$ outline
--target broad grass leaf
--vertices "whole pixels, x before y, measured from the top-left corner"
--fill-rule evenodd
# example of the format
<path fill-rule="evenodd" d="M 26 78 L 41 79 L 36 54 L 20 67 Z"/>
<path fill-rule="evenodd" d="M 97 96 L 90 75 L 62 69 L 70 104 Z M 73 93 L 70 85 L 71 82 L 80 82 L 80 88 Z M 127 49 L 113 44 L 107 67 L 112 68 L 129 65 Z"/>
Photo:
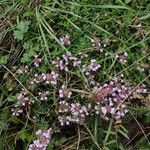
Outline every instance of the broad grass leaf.
<path fill-rule="evenodd" d="M 132 0 L 125 0 L 125 4 L 129 4 L 131 1 Z"/>

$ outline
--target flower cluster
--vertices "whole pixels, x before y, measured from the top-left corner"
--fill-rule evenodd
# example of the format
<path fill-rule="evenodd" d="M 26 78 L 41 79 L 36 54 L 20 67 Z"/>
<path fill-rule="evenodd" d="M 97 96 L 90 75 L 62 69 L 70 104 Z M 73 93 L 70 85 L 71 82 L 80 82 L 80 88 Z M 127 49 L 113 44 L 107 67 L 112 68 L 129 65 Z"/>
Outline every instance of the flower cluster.
<path fill-rule="evenodd" d="M 139 72 L 143 73 L 145 71 L 144 67 L 138 66 L 137 69 Z"/>
<path fill-rule="evenodd" d="M 36 133 L 37 139 L 32 142 L 34 143 L 29 145 L 29 149 L 27 150 L 46 150 L 46 148 L 50 141 L 52 132 L 51 133 L 52 129 L 51 128 L 47 130 L 38 130 Z"/>
<path fill-rule="evenodd" d="M 58 58 L 52 62 L 52 63 L 56 65 L 56 67 L 57 67 L 61 70 L 68 71 L 69 69 L 68 70 L 69 65 L 73 65 L 71 66 L 75 67 L 81 64 L 81 59 L 78 58 L 74 56 L 69 52 L 65 53 L 67 54 L 62 55 L 62 58 Z"/>
<path fill-rule="evenodd" d="M 70 123 L 77 123 L 82 124 L 86 116 L 88 116 L 90 111 L 91 106 L 90 104 L 86 106 L 87 105 L 82 105 L 79 103 L 69 103 L 65 101 L 60 101 L 59 104 L 58 112 L 60 113 L 60 116 L 58 116 L 58 119 L 60 123 L 62 126 L 65 125 L 70 125 Z M 67 114 L 67 115 L 64 114 L 68 113 Z M 62 114 L 64 115 L 61 115 Z"/>
<path fill-rule="evenodd" d="M 94 108 L 97 114 L 101 114 L 101 116 L 107 120 L 111 117 L 115 118 L 116 121 L 121 120 L 121 116 L 122 118 L 128 111 L 125 104 L 125 101 L 128 97 L 128 101 L 129 100 L 133 99 L 133 94 L 138 93 L 144 93 L 148 91 L 144 85 L 139 86 L 136 90 L 131 86 L 130 85 L 126 85 L 123 79 L 123 75 L 119 75 L 121 76 L 115 77 L 108 83 L 105 83 L 97 88 L 94 89 L 94 98 L 96 102 L 95 108 Z"/>
<path fill-rule="evenodd" d="M 107 83 L 102 84 L 101 86 L 95 87 L 93 89 L 93 95 L 92 99 L 94 100 L 94 103 L 92 102 L 87 105 L 82 105 L 79 103 L 70 103 L 65 101 L 61 101 L 59 102 L 58 111 L 60 115 L 59 115 L 58 119 L 61 125 L 69 125 L 72 123 L 77 123 L 82 124 L 82 123 L 85 119 L 85 117 L 89 115 L 93 115 L 93 113 L 100 114 L 100 115 L 103 119 L 108 120 L 112 117 L 116 122 L 120 122 L 122 118 L 122 116 L 123 118 L 127 112 L 128 114 L 128 110 L 126 106 L 125 101 L 127 98 L 130 102 L 134 97 L 133 94 L 140 93 L 146 93 L 147 89 L 145 85 L 142 85 L 135 89 L 130 85 L 126 85 L 124 81 L 124 77 L 122 74 L 119 76 L 115 77 L 110 81 Z"/>
<path fill-rule="evenodd" d="M 17 74 L 22 74 L 27 73 L 29 69 L 27 65 L 24 67 L 23 66 L 19 68 L 17 72 L 19 73 Z"/>
<path fill-rule="evenodd" d="M 40 57 L 39 59 L 37 55 L 35 56 L 33 57 L 35 57 L 33 61 L 33 63 L 35 67 L 39 67 L 40 63 L 41 65 L 42 59 Z"/>
<path fill-rule="evenodd" d="M 58 112 L 60 113 L 69 112 L 70 108 L 70 104 L 68 102 L 64 101 L 60 101 L 59 104 Z"/>
<path fill-rule="evenodd" d="M 67 97 L 65 98 L 70 98 L 72 94 L 71 90 L 66 88 L 63 84 L 60 90 L 59 88 L 59 96 L 60 98 Z"/>
<path fill-rule="evenodd" d="M 97 88 L 95 88 L 93 92 L 94 94 L 95 103 L 93 104 L 94 105 L 90 104 L 87 106 L 83 105 L 83 106 L 79 103 L 69 103 L 65 101 L 63 101 L 59 102 L 59 107 L 58 111 L 60 114 L 64 113 L 62 114 L 64 115 L 60 115 L 58 118 L 61 125 L 68 125 L 72 122 L 73 123 L 77 123 L 81 124 L 84 120 L 86 115 L 93 115 L 92 111 L 93 112 L 97 113 L 95 114 L 100 114 L 102 118 L 106 119 L 104 120 L 110 120 L 108 119 L 113 118 L 117 121 L 121 121 L 121 119 L 128 111 L 128 110 L 125 104 L 125 100 L 126 98 L 130 99 L 134 98 L 132 97 L 133 87 L 125 85 L 124 81 L 123 80 L 123 76 L 118 76 L 120 77 L 114 77 L 109 83 L 105 83 Z M 143 85 L 137 89 L 133 92 L 139 93 L 138 92 L 142 93 L 146 92 L 145 86 Z"/>
<path fill-rule="evenodd" d="M 60 38 L 60 40 L 61 44 L 64 45 L 70 45 L 71 43 L 70 38 L 71 37 L 67 35 Z"/>
<path fill-rule="evenodd" d="M 87 80 L 89 84 L 91 87 L 91 88 L 94 87 L 95 88 L 100 86 L 100 84 L 96 79 L 94 75 L 89 75 L 87 78 Z"/>
<path fill-rule="evenodd" d="M 17 97 L 17 102 L 14 108 L 12 108 L 12 115 L 15 116 L 19 116 L 22 112 L 23 114 L 23 109 L 20 107 L 25 107 L 30 105 L 34 103 L 34 100 L 31 98 L 30 97 L 28 93 L 25 89 L 22 89 L 22 90 Z"/>
<path fill-rule="evenodd" d="M 143 85 L 138 86 L 134 92 L 135 93 L 147 93 L 148 91 L 146 85 L 142 84 Z"/>
<path fill-rule="evenodd" d="M 128 112 L 124 103 L 125 98 L 129 95 L 132 89 L 131 88 L 131 87 L 125 85 L 123 80 L 121 76 L 117 77 L 116 76 L 113 80 L 108 83 L 105 83 L 98 88 L 94 90 L 95 94 L 95 100 L 97 103 L 97 105 L 95 107 L 96 113 L 100 113 L 102 117 L 108 120 L 110 116 L 114 117 L 116 120 L 120 120 L 121 118 L 122 117 Z"/>
<path fill-rule="evenodd" d="M 44 92 L 44 91 L 40 92 L 38 94 L 40 98 L 40 100 L 43 100 L 41 101 L 46 100 L 48 99 L 49 91 Z"/>
<path fill-rule="evenodd" d="M 86 75 L 90 75 L 91 72 L 94 72 L 98 70 L 101 66 L 100 63 L 99 65 L 95 59 L 92 59 L 90 65 L 87 66 L 83 65 L 83 70 L 82 68 L 83 72 L 85 72 Z"/>
<path fill-rule="evenodd" d="M 123 116 L 124 118 L 124 116 L 128 111 L 128 109 L 127 109 L 125 104 L 121 104 L 121 102 L 119 106 L 119 103 L 117 106 L 115 102 L 110 100 L 111 101 L 107 103 L 109 104 L 104 104 L 102 105 L 98 102 L 95 106 L 95 108 L 94 106 L 95 112 L 96 114 L 100 114 L 103 119 L 108 120 L 111 118 L 113 118 L 117 121 L 120 121 Z"/>
<path fill-rule="evenodd" d="M 79 51 L 79 55 L 81 59 L 89 57 L 88 56 L 88 54 L 80 52 Z"/>
<path fill-rule="evenodd" d="M 25 106 L 30 105 L 35 102 L 34 101 L 34 100 L 30 98 L 28 92 L 24 89 L 22 89 L 22 90 L 18 96 L 17 99 L 17 104 L 21 106 Z"/>
<path fill-rule="evenodd" d="M 94 49 L 100 52 L 103 52 L 105 50 L 103 49 L 107 47 L 108 44 L 109 46 L 109 39 L 106 39 L 101 42 L 100 41 L 97 37 L 93 37 L 95 38 L 91 39 L 92 47 L 93 45 Z"/>
<path fill-rule="evenodd" d="M 13 117 L 14 116 L 18 116 L 23 113 L 23 109 L 15 107 L 11 109 Z"/>
<path fill-rule="evenodd" d="M 101 52 L 103 52 L 103 48 L 101 46 L 100 40 L 98 38 L 94 37 L 95 38 L 91 39 L 92 46 L 97 50 Z"/>
<path fill-rule="evenodd" d="M 121 52 L 123 53 L 120 53 L 116 55 L 116 59 L 121 63 L 123 64 L 127 62 L 127 60 L 128 54 L 125 52 Z"/>
<path fill-rule="evenodd" d="M 57 72 L 52 70 L 51 73 L 46 73 L 36 74 L 35 73 L 34 78 L 30 78 L 29 83 L 32 85 L 40 83 L 43 83 L 55 85 L 57 84 L 57 80 L 59 75 Z"/>
<path fill-rule="evenodd" d="M 57 80 L 59 75 L 58 72 L 54 71 L 51 71 L 51 73 L 47 73 L 46 76 L 46 84 L 50 84 L 55 85 L 57 84 Z"/>

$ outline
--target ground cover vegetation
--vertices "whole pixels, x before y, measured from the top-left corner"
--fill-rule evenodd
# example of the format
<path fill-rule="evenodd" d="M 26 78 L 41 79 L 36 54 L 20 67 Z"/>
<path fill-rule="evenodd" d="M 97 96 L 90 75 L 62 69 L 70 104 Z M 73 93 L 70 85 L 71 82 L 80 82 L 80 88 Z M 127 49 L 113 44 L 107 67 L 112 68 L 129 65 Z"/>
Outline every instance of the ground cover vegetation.
<path fill-rule="evenodd" d="M 0 0 L 0 10 L 1 14 L 0 19 L 0 121 L 0 150 L 79 150 L 150 150 L 150 62 L 150 4 L 149 0 L 66 0 Z"/>

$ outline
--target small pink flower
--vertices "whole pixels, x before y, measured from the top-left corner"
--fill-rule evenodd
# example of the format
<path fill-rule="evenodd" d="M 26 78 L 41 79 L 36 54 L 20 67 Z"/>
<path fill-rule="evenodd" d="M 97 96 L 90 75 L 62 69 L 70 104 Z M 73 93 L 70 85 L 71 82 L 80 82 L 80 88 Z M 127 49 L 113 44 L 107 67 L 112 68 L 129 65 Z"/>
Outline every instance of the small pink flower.
<path fill-rule="evenodd" d="M 60 101 L 59 104 L 59 108 L 58 112 L 61 112 L 59 113 L 64 112 L 69 112 L 70 108 L 70 107 L 69 103 L 64 101 Z"/>
<path fill-rule="evenodd" d="M 94 72 L 98 70 L 101 66 L 101 65 L 97 63 L 95 59 L 92 59 L 91 62 L 91 64 L 86 67 L 85 65 L 81 66 L 84 68 L 82 68 L 83 72 L 85 72 L 86 75 L 90 75 L 91 72 Z"/>
<path fill-rule="evenodd" d="M 66 88 L 63 84 L 61 88 L 59 91 L 59 97 L 61 98 L 65 97 L 70 98 L 72 94 L 71 90 Z"/>
<path fill-rule="evenodd" d="M 59 75 L 57 72 L 53 71 L 51 73 L 47 73 L 46 76 L 46 83 L 49 84 L 56 85 L 57 84 L 57 80 Z"/>
<path fill-rule="evenodd" d="M 127 62 L 127 58 L 128 54 L 126 52 L 122 52 L 122 53 L 116 55 L 116 59 L 121 63 L 123 64 Z"/>
<path fill-rule="evenodd" d="M 64 36 L 60 38 L 60 43 L 61 41 L 62 45 L 70 45 L 71 43 L 70 38 L 71 37 L 67 35 L 65 36 Z"/>
<path fill-rule="evenodd" d="M 12 115 L 14 116 L 18 116 L 23 113 L 23 110 L 19 108 L 15 107 L 16 108 L 12 108 L 11 112 L 12 110 Z"/>
<path fill-rule="evenodd" d="M 91 62 L 90 66 L 89 64 L 89 69 L 93 71 L 95 71 L 99 69 L 100 68 L 100 64 L 97 63 L 95 59 L 92 59 Z"/>
<path fill-rule="evenodd" d="M 20 74 L 22 74 L 27 73 L 29 69 L 27 65 L 24 67 L 20 67 L 17 72 Z"/>
<path fill-rule="evenodd" d="M 35 67 L 39 67 L 40 63 L 41 65 L 42 60 L 40 57 L 39 59 L 37 55 L 36 55 L 33 61 Z"/>
<path fill-rule="evenodd" d="M 97 37 L 93 37 L 95 38 L 91 39 L 92 46 L 98 51 L 103 52 L 104 49 L 101 44 L 99 39 Z M 106 46 L 105 45 L 105 47 L 106 47 Z"/>
<path fill-rule="evenodd" d="M 108 110 L 104 107 L 101 107 L 101 110 L 104 115 L 106 115 L 107 111 Z"/>
<path fill-rule="evenodd" d="M 40 92 L 38 93 L 40 97 L 40 100 L 44 101 L 42 100 L 47 100 L 48 99 L 47 95 L 48 97 L 49 93 L 48 91 L 44 92 Z"/>
<path fill-rule="evenodd" d="M 51 136 L 52 132 L 51 134 L 52 129 L 51 128 L 47 130 L 39 130 L 36 132 L 37 138 L 37 139 L 32 142 L 34 143 L 29 145 L 29 149 L 27 150 L 46 150 L 47 145 L 48 145 L 51 138 Z"/>

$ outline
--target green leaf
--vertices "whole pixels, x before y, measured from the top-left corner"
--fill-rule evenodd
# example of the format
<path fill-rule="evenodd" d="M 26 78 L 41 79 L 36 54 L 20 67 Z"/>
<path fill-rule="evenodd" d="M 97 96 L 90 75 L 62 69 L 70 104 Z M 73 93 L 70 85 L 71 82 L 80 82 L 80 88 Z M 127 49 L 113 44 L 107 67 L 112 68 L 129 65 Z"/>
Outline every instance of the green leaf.
<path fill-rule="evenodd" d="M 141 20 L 145 20 L 149 18 L 150 18 L 150 13 L 147 14 L 139 18 Z"/>
<path fill-rule="evenodd" d="M 119 133 L 127 139 L 129 140 L 129 138 L 127 134 L 128 133 L 123 132 L 122 130 L 118 130 Z"/>
<path fill-rule="evenodd" d="M 22 40 L 23 40 L 24 34 L 28 31 L 30 22 L 28 21 L 22 21 L 20 22 L 19 22 L 17 26 L 17 30 L 14 31 L 14 35 L 15 39 Z"/>
<path fill-rule="evenodd" d="M 116 140 L 112 140 L 104 144 L 106 147 L 106 145 L 110 145 L 116 143 Z"/>
<path fill-rule="evenodd" d="M 109 9 L 131 9 L 125 6 L 115 5 L 87 5 L 75 3 L 67 1 L 67 3 L 69 3 L 73 5 L 75 5 L 81 7 L 87 7 L 96 8 Z M 132 0 L 130 0 L 130 1 L 131 1 Z"/>
<path fill-rule="evenodd" d="M 20 138 L 23 140 L 27 140 L 27 141 L 31 139 L 31 135 L 25 130 L 22 130 L 19 134 Z"/>
<path fill-rule="evenodd" d="M 125 4 L 129 4 L 131 1 L 132 0 L 125 0 Z"/>
<path fill-rule="evenodd" d="M 0 135 L 2 131 L 6 130 L 6 121 L 5 123 L 2 119 L 0 122 Z"/>
<path fill-rule="evenodd" d="M 0 115 L 1 119 L 1 120 L 5 121 L 9 121 L 8 120 L 10 116 L 10 113 L 8 108 L 4 109 L 1 113 L 1 117 Z"/>
<path fill-rule="evenodd" d="M 25 53 L 22 58 L 21 61 L 21 62 L 25 63 L 30 61 L 32 56 L 36 55 L 36 53 L 32 51 L 31 52 Z"/>
<path fill-rule="evenodd" d="M 28 31 L 30 22 L 28 21 L 22 21 L 18 24 L 17 29 L 21 31 L 23 32 L 21 33 L 26 33 Z"/>
<path fill-rule="evenodd" d="M 0 56 L 0 65 L 2 65 L 7 64 L 8 60 L 8 56 Z"/>
<path fill-rule="evenodd" d="M 109 136 L 111 133 L 112 124 L 112 120 L 111 120 L 108 128 L 107 133 L 103 142 L 105 143 L 103 144 L 107 143 Z"/>
<path fill-rule="evenodd" d="M 17 96 L 8 96 L 7 100 L 11 102 L 15 102 L 17 98 L 15 97 Z"/>
<path fill-rule="evenodd" d="M 21 123 L 20 122 L 20 119 L 15 116 L 11 118 L 11 122 L 17 124 Z"/>
<path fill-rule="evenodd" d="M 66 141 L 66 139 L 67 138 L 63 137 L 60 139 L 56 137 L 54 137 L 50 140 L 50 144 L 49 142 L 47 149 L 51 149 L 49 150 L 54 149 L 54 147 L 58 146 L 62 143 Z"/>
<path fill-rule="evenodd" d="M 124 129 L 122 130 L 126 133 L 128 133 L 128 131 L 124 126 L 120 125 L 119 127 L 122 129 Z"/>
<path fill-rule="evenodd" d="M 28 41 L 24 43 L 23 46 L 24 49 L 30 49 L 30 48 L 33 43 L 30 41 Z"/>
<path fill-rule="evenodd" d="M 15 30 L 13 36 L 14 34 L 15 39 L 22 40 L 23 40 L 23 37 L 24 35 L 21 31 Z"/>
<path fill-rule="evenodd" d="M 136 149 L 143 150 L 149 150 L 150 149 L 150 145 L 146 138 L 144 137 L 146 136 L 143 137 L 137 142 Z"/>
<path fill-rule="evenodd" d="M 35 46 L 34 48 L 27 50 L 26 54 L 25 52 L 21 60 L 21 62 L 25 63 L 30 61 L 32 56 L 34 56 L 38 53 L 36 53 L 39 49 L 39 47 Z"/>
<path fill-rule="evenodd" d="M 28 4 L 29 0 L 21 0 L 21 3 L 24 4 Z"/>

